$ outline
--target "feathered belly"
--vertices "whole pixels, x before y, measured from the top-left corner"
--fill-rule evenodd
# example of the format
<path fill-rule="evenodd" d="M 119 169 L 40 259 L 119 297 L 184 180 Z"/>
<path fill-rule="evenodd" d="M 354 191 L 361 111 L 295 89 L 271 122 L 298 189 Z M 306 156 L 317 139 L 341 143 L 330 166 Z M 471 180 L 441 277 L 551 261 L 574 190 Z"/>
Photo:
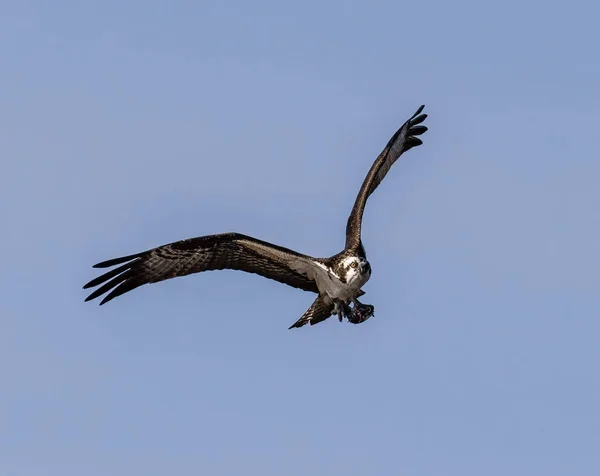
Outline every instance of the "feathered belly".
<path fill-rule="evenodd" d="M 336 299 L 340 299 L 345 301 L 356 296 L 361 287 L 369 280 L 370 275 L 362 275 L 347 283 L 342 282 L 332 271 L 322 264 L 317 262 L 298 261 L 290 263 L 290 267 L 304 276 L 314 280 L 321 295 L 327 295 L 331 298 Z"/>
<path fill-rule="evenodd" d="M 370 276 L 361 276 L 361 277 L 349 283 L 344 283 L 334 277 L 329 277 L 332 279 L 317 280 L 317 286 L 321 294 L 326 294 L 335 299 L 339 299 L 345 301 L 354 297 L 355 297 L 361 288 L 368 280 Z"/>

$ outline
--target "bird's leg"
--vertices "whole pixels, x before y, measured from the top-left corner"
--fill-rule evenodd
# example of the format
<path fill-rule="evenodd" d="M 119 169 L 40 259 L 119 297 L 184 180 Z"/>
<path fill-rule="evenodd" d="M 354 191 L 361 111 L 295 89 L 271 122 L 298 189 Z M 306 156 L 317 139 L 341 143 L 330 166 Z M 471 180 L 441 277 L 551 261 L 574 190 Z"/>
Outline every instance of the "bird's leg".
<path fill-rule="evenodd" d="M 354 305 L 351 314 L 347 317 L 350 323 L 357 324 L 362 323 L 374 315 L 374 306 L 360 303 L 356 297 L 351 299 Z"/>
<path fill-rule="evenodd" d="M 348 304 L 341 300 L 336 300 L 334 304 L 334 309 L 332 313 L 338 316 L 339 323 L 340 322 L 342 322 L 343 317 L 349 318 L 352 312 L 352 310 Z"/>
<path fill-rule="evenodd" d="M 341 301 L 337 300 L 334 303 L 334 308 L 332 312 L 332 314 L 337 315 L 339 321 L 341 322 L 342 320 L 343 312 L 343 308 L 341 304 Z"/>

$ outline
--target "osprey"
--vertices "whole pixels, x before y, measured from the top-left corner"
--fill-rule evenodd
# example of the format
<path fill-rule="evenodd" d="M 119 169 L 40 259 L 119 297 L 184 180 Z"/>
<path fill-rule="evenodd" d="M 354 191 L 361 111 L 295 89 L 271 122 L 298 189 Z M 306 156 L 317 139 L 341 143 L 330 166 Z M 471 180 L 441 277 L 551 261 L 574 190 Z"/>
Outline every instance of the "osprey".
<path fill-rule="evenodd" d="M 347 222 L 345 249 L 331 258 L 316 258 L 239 233 L 226 233 L 199 237 L 178 241 L 139 253 L 109 260 L 96 264 L 94 268 L 117 267 L 87 283 L 84 289 L 102 285 L 87 297 L 86 302 L 108 293 L 100 303 L 101 305 L 125 293 L 145 284 L 158 282 L 203 271 L 229 269 L 254 273 L 290 286 L 318 294 L 316 299 L 304 314 L 290 328 L 301 327 L 308 323 L 312 326 L 336 314 L 340 322 L 345 317 L 350 322 L 356 324 L 363 322 L 374 314 L 374 306 L 359 302 L 357 298 L 365 294 L 361 288 L 371 277 L 371 269 L 361 239 L 361 228 L 363 213 L 367 199 L 373 193 L 400 155 L 412 148 L 421 145 L 422 141 L 417 137 L 427 131 L 427 127 L 420 125 L 427 117 L 422 106 L 400 128 L 391 138 L 370 169 L 360 189 Z"/>

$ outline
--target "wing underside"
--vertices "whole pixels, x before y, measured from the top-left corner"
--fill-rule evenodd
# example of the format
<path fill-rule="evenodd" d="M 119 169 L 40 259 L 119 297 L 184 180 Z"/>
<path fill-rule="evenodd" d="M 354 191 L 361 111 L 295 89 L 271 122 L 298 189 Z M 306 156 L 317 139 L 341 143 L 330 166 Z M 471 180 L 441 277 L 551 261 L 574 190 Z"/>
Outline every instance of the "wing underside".
<path fill-rule="evenodd" d="M 98 263 L 93 267 L 100 268 L 117 267 L 92 280 L 85 285 L 84 289 L 100 286 L 86 298 L 86 302 L 106 294 L 100 305 L 142 285 L 205 271 L 229 269 L 242 271 L 255 274 L 307 291 L 318 293 L 315 281 L 291 268 L 288 263 L 301 261 L 312 262 L 313 258 L 298 253 L 292 250 L 237 233 L 218 234 L 184 240 L 165 245 L 140 253 Z"/>
<path fill-rule="evenodd" d="M 363 182 L 348 220 L 346 230 L 346 249 L 362 249 L 361 238 L 361 228 L 363 212 L 368 198 L 375 190 L 387 174 L 394 163 L 403 153 L 414 147 L 421 145 L 422 141 L 417 137 L 427 131 L 427 127 L 420 125 L 428 116 L 421 113 L 425 106 L 421 106 L 410 119 L 405 122 L 392 137 L 384 149 L 376 159 Z"/>

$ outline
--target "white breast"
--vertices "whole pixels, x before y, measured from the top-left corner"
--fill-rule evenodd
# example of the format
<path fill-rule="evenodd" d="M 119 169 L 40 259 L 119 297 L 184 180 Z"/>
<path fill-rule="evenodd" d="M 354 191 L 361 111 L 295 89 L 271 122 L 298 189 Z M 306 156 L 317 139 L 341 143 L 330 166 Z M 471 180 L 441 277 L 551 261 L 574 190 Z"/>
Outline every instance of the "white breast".
<path fill-rule="evenodd" d="M 360 289 L 369 279 L 369 275 L 362 275 L 353 281 L 348 283 L 343 283 L 335 272 L 320 262 L 308 261 L 297 261 L 292 264 L 292 268 L 301 273 L 314 280 L 320 293 L 325 294 L 332 298 L 340 299 L 345 301 L 355 296 Z"/>

